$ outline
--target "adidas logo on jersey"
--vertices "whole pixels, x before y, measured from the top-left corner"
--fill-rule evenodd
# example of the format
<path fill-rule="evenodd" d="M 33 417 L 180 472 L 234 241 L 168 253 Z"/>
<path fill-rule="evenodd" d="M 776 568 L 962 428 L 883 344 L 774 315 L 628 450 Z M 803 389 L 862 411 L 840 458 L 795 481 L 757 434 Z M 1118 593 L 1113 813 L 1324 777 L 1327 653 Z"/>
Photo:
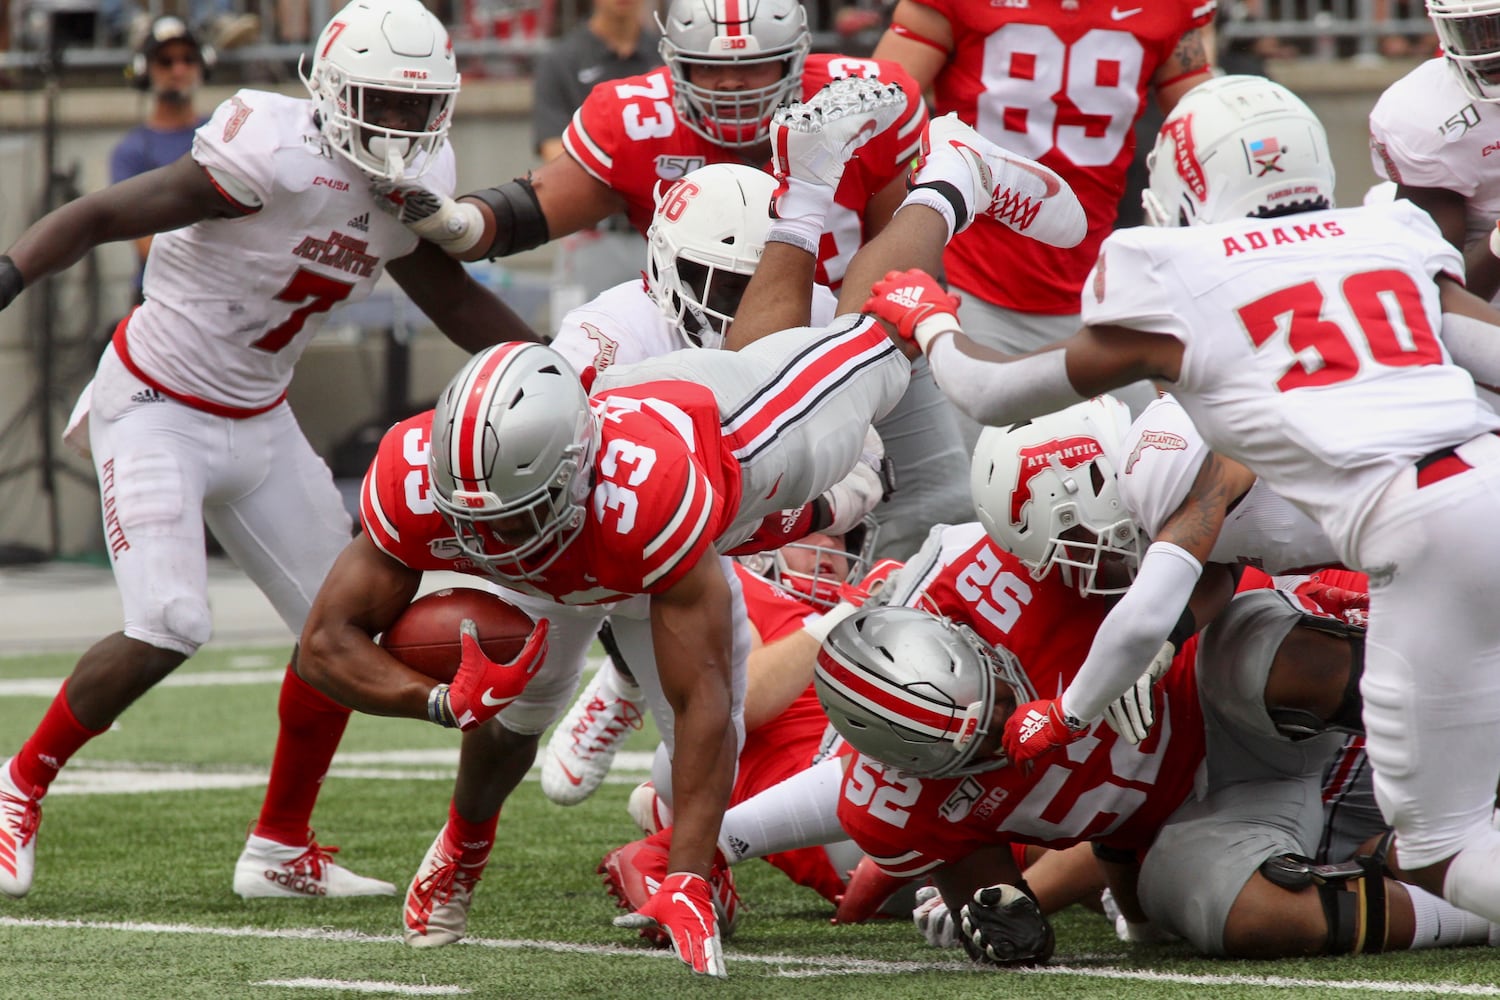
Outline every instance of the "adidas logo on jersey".
<path fill-rule="evenodd" d="M 166 397 L 162 395 L 159 391 L 153 388 L 148 388 L 132 394 L 131 401 L 138 403 L 147 403 L 162 402 L 166 401 Z"/>
<path fill-rule="evenodd" d="M 366 212 L 350 219 L 347 224 L 350 228 L 363 232 L 368 233 L 370 216 L 368 212 Z"/>
<path fill-rule="evenodd" d="M 913 308 L 921 304 L 921 286 L 908 286 L 903 288 L 893 290 L 887 294 L 887 300 L 905 308 Z"/>

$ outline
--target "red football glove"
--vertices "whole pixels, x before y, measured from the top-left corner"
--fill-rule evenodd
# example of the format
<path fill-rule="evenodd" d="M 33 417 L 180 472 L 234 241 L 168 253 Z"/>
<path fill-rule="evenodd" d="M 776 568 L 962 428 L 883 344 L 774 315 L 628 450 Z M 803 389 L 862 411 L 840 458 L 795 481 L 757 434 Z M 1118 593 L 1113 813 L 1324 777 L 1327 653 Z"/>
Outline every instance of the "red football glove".
<path fill-rule="evenodd" d="M 522 649 L 510 663 L 496 663 L 490 660 L 480 646 L 474 621 L 465 618 L 461 625 L 462 656 L 459 668 L 450 684 L 436 686 L 429 698 L 429 716 L 434 722 L 467 731 L 485 722 L 518 698 L 546 657 L 549 622 L 545 618 L 538 621 Z"/>
<path fill-rule="evenodd" d="M 1004 749 L 1012 764 L 1019 764 L 1034 759 L 1047 752 L 1074 742 L 1088 733 L 1088 727 L 1073 729 L 1067 723 L 1060 706 L 1060 699 L 1044 699 L 1020 705 L 1006 722 L 1002 739 Z"/>
<path fill-rule="evenodd" d="M 933 277 L 918 268 L 905 271 L 891 271 L 871 288 L 871 295 L 861 310 L 890 323 L 903 339 L 915 340 L 925 354 L 932 339 L 942 332 L 959 332 L 960 328 L 956 313 L 960 299 L 944 290 Z"/>
<path fill-rule="evenodd" d="M 697 874 L 680 872 L 668 875 L 655 895 L 635 912 L 617 917 L 613 922 L 616 927 L 639 929 L 657 927 L 667 932 L 673 952 L 696 973 L 726 979 L 726 972 L 710 885 L 707 879 Z"/>
<path fill-rule="evenodd" d="M 1332 585 L 1315 577 L 1294 589 L 1297 595 L 1311 600 L 1323 610 L 1348 624 L 1363 627 L 1368 626 L 1369 592 L 1355 591 Z"/>

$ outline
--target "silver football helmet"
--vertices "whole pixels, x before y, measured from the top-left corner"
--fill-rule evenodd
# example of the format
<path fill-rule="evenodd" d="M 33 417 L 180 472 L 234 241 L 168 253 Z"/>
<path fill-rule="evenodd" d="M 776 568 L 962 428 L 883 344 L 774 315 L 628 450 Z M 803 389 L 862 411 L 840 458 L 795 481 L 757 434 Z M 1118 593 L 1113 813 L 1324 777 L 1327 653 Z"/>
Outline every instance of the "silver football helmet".
<path fill-rule="evenodd" d="M 1426 7 L 1441 45 L 1445 57 L 1457 73 L 1464 90 L 1475 100 L 1490 102 L 1500 101 L 1500 0 L 1427 0 Z"/>
<path fill-rule="evenodd" d="M 977 515 L 991 539 L 1019 558 L 1039 581 L 1056 566 L 1065 566 L 1082 595 L 1123 593 L 1138 568 L 1141 548 L 1140 531 L 1123 504 L 1116 479 L 1123 440 L 1131 422 L 1127 406 L 1111 396 L 1100 396 L 1045 416 L 1006 427 L 987 427 L 981 432 L 971 466 L 971 491 Z M 1102 579 L 1100 571 L 1106 564 L 1123 572 L 1123 578 Z"/>
<path fill-rule="evenodd" d="M 867 515 L 862 522 L 842 537 L 843 547 L 833 548 L 804 541 L 789 543 L 774 551 L 739 557 L 741 563 L 795 599 L 824 610 L 833 608 L 851 588 L 857 588 L 874 564 L 874 553 L 878 537 L 878 521 Z M 804 568 L 794 568 L 793 562 Z"/>
<path fill-rule="evenodd" d="M 599 427 L 579 379 L 563 356 L 545 345 L 519 342 L 497 345 L 476 354 L 444 389 L 434 413 L 429 459 L 430 499 L 453 529 L 464 554 L 492 571 L 513 579 L 532 579 L 541 575 L 577 536 L 583 526 Z"/>
<path fill-rule="evenodd" d="M 803 66 L 811 44 L 805 12 L 799 0 L 672 0 L 664 18 L 657 16 L 662 35 L 660 53 L 671 74 L 675 90 L 674 103 L 678 117 L 689 129 L 725 148 L 748 148 L 767 140 L 772 111 L 800 91 Z M 758 74 L 763 66 L 779 69 L 771 81 L 760 86 L 711 88 L 693 81 L 695 68 L 718 68 L 727 65 Z"/>
<path fill-rule="evenodd" d="M 741 164 L 713 164 L 694 170 L 676 182 L 657 186 L 655 215 L 647 233 L 648 249 L 647 288 L 676 330 L 685 347 L 721 348 L 744 291 L 761 257 L 770 222 L 768 208 L 777 183 L 767 172 Z"/>
<path fill-rule="evenodd" d="M 1178 102 L 1161 127 L 1153 150 L 1148 154 L 1149 186 L 1141 195 L 1147 222 L 1155 227 L 1211 224 L 1246 217 L 1266 217 L 1327 208 L 1334 206 L 1335 174 L 1324 127 L 1309 107 L 1288 89 L 1263 77 L 1239 75 L 1214 78 L 1193 88 Z"/>
<path fill-rule="evenodd" d="M 460 82 L 451 42 L 441 22 L 416 0 L 355 0 L 333 16 L 318 38 L 309 69 L 305 74 L 299 61 L 299 74 L 314 100 L 320 130 L 330 150 L 349 160 L 374 179 L 392 182 L 422 174 L 446 139 Z M 402 109 L 393 115 L 387 106 Z M 403 128 L 390 124 L 398 118 Z"/>
<path fill-rule="evenodd" d="M 990 647 L 966 627 L 910 607 L 864 607 L 833 627 L 818 653 L 814 678 L 817 695 L 831 723 L 856 750 L 911 775 L 938 778 L 974 773 L 1006 765 L 1008 760 L 997 746 L 982 756 L 987 734 L 1002 728 L 1009 711 L 996 718 L 998 704 L 1011 708 L 1036 699 L 1035 691 L 1016 657 L 1005 649 Z"/>

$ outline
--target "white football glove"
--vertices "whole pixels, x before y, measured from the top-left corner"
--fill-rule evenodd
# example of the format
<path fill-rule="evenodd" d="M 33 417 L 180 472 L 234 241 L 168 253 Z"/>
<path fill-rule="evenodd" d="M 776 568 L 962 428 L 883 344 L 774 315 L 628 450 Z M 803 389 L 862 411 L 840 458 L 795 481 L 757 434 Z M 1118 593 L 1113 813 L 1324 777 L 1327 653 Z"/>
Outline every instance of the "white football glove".
<path fill-rule="evenodd" d="M 791 178 L 837 188 L 846 165 L 860 147 L 895 123 L 907 106 L 907 97 L 898 85 L 865 78 L 853 77 L 832 80 L 805 102 L 795 102 L 774 111 L 770 129 L 773 153 L 772 174 L 779 180 Z"/>
<path fill-rule="evenodd" d="M 1106 888 L 1101 893 L 1100 901 L 1106 918 L 1113 921 L 1117 937 L 1121 942 L 1148 944 L 1160 944 L 1175 940 L 1176 936 L 1160 928 L 1152 922 L 1148 921 L 1138 923 L 1127 920 L 1121 913 L 1110 889 Z"/>
<path fill-rule="evenodd" d="M 915 925 L 924 938 L 931 946 L 939 948 L 951 948 L 959 946 L 953 917 L 938 889 L 933 886 L 926 886 L 916 891 L 916 904 L 912 914 Z"/>
<path fill-rule="evenodd" d="M 825 530 L 830 534 L 842 535 L 858 525 L 884 498 L 887 484 L 884 472 L 884 446 L 878 434 L 872 426 L 867 432 L 861 456 L 844 479 L 832 486 L 822 495 L 830 507 L 832 522 Z"/>
<path fill-rule="evenodd" d="M 1152 693 L 1153 685 L 1169 668 L 1176 654 L 1176 647 L 1169 641 L 1163 644 L 1150 664 L 1132 688 L 1105 709 L 1104 718 L 1108 725 L 1123 739 L 1131 745 L 1139 744 L 1149 735 L 1155 720 Z"/>
<path fill-rule="evenodd" d="M 470 203 L 462 203 L 413 182 L 377 183 L 370 189 L 377 206 L 393 216 L 417 236 L 436 244 L 451 255 L 457 256 L 473 248 L 481 238 L 484 228 L 483 218 L 478 207 Z"/>

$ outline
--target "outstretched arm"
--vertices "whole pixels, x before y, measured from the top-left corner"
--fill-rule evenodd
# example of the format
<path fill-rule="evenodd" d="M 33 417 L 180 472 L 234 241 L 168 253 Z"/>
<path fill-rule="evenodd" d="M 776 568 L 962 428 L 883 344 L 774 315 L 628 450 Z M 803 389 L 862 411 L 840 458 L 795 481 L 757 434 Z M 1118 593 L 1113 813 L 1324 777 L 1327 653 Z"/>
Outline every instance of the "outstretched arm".
<path fill-rule="evenodd" d="M 390 262 L 387 270 L 417 306 L 458 346 L 472 353 L 501 342 L 519 340 L 542 342 L 536 332 L 504 302 L 472 278 L 460 263 L 434 244 L 423 239 L 412 254 Z"/>
<path fill-rule="evenodd" d="M 209 218 L 238 216 L 244 211 L 228 198 L 189 154 L 174 162 L 71 201 L 51 212 L 28 228 L 6 253 L 26 284 L 68 268 L 95 246 L 109 242 L 134 239 L 182 227 Z"/>

